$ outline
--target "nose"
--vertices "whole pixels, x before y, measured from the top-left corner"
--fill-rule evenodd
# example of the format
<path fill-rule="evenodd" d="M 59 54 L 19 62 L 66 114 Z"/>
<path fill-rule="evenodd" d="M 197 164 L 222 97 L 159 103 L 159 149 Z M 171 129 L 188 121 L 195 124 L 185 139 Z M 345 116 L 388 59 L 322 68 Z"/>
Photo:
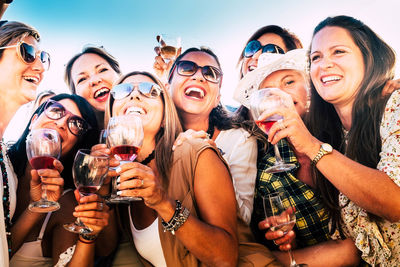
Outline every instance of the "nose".
<path fill-rule="evenodd" d="M 66 115 L 65 116 L 59 119 L 54 121 L 57 127 L 60 129 L 66 130 L 68 126 L 67 125 L 68 121 L 68 117 L 70 116 Z"/>
<path fill-rule="evenodd" d="M 94 86 L 99 84 L 101 81 L 101 77 L 98 75 L 92 75 L 90 78 L 90 86 Z"/>
<path fill-rule="evenodd" d="M 333 67 L 333 62 L 330 57 L 326 57 L 328 56 L 324 57 L 323 57 L 320 62 L 321 66 L 320 64 L 321 68 L 325 69 Z"/>
<path fill-rule="evenodd" d="M 129 94 L 131 100 L 135 99 L 136 98 L 138 100 L 142 99 L 141 98 L 141 94 L 138 88 L 136 87 L 138 86 L 134 86 L 134 87 L 131 92 L 130 95 Z"/>
<path fill-rule="evenodd" d="M 205 81 L 202 73 L 202 69 L 199 67 L 193 75 L 192 78 L 192 80 L 197 80 L 201 82 L 204 82 Z"/>
<path fill-rule="evenodd" d="M 41 73 L 42 73 L 46 70 L 45 67 L 40 58 L 40 55 L 37 54 L 34 62 L 33 63 L 32 67 L 34 71 Z"/>

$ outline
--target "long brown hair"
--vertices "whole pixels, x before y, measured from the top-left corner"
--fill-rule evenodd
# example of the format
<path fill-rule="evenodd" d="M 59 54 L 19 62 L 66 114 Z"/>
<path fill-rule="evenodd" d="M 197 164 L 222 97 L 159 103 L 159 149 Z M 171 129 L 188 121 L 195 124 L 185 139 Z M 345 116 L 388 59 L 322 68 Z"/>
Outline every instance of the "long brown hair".
<path fill-rule="evenodd" d="M 159 85 L 162 90 L 161 93 L 161 97 L 164 104 L 164 110 L 163 119 L 164 125 L 160 129 L 156 135 L 156 139 L 155 158 L 158 172 L 159 172 L 163 179 L 163 185 L 168 187 L 170 172 L 172 165 L 172 147 L 175 140 L 182 130 L 182 128 L 173 102 L 167 91 L 161 81 L 160 81 L 153 75 L 147 72 L 133 71 L 122 76 L 117 80 L 115 84 L 123 83 L 129 76 L 142 75 L 149 77 L 154 82 Z M 112 109 L 114 101 L 111 93 L 107 102 L 105 112 L 105 120 L 104 125 L 107 125 L 109 120 L 112 115 Z"/>
<path fill-rule="evenodd" d="M 333 105 L 323 100 L 319 95 L 311 81 L 311 100 L 310 111 L 306 118 L 306 122 L 312 134 L 320 140 L 328 143 L 351 159 L 371 168 L 376 168 L 379 161 L 379 154 L 381 150 L 380 125 L 386 102 L 390 96 L 382 96 L 382 90 L 386 82 L 394 77 L 395 55 L 393 49 L 365 24 L 359 20 L 348 16 L 337 16 L 327 18 L 318 24 L 313 33 L 313 37 L 322 29 L 329 26 L 336 26 L 347 30 L 354 42 L 361 51 L 364 63 L 364 77 L 358 89 L 352 109 L 352 124 L 346 140 L 343 130 L 343 126 Z M 313 166 L 313 176 L 316 186 L 322 197 L 334 222 L 332 232 L 339 226 L 340 218 L 340 209 L 338 203 L 338 197 L 339 191 Z"/>

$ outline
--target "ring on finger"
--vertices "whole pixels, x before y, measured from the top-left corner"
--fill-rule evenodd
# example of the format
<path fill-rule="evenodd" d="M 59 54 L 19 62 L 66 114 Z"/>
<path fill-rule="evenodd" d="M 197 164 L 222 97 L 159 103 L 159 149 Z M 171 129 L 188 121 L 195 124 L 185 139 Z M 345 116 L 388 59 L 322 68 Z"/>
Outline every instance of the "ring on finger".
<path fill-rule="evenodd" d="M 276 246 L 279 246 L 274 239 L 273 242 Z"/>
<path fill-rule="evenodd" d="M 141 186 L 139 187 L 143 187 L 144 185 L 144 179 L 141 179 Z"/>
<path fill-rule="evenodd" d="M 282 130 L 286 128 L 285 124 L 284 123 L 283 119 L 282 119 L 278 120 L 279 125 L 278 123 L 278 125 L 280 130 Z"/>
<path fill-rule="evenodd" d="M 99 202 L 98 206 L 99 204 L 99 210 L 102 211 L 104 207 L 102 202 Z"/>

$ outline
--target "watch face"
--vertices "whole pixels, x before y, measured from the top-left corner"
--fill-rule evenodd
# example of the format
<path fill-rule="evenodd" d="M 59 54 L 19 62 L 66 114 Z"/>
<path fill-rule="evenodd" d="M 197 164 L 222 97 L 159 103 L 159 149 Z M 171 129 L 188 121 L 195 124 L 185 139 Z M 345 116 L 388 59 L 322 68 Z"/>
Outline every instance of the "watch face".
<path fill-rule="evenodd" d="M 322 149 L 329 153 L 332 152 L 333 148 L 332 150 L 332 146 L 326 143 L 325 143 L 323 144 L 322 145 Z"/>

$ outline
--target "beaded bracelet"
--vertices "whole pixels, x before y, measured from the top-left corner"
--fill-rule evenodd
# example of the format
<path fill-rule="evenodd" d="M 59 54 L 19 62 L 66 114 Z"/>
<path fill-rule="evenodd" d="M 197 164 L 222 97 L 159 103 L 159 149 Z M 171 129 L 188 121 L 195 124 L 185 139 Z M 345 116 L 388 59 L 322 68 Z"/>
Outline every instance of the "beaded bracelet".
<path fill-rule="evenodd" d="M 177 231 L 186 221 L 190 214 L 190 211 L 186 208 L 182 208 L 181 202 L 178 200 L 176 200 L 176 207 L 175 212 L 173 216 L 167 224 L 163 219 L 162 221 L 162 225 L 164 229 L 164 232 L 169 231 L 174 235 L 175 235 L 175 231 Z"/>
<path fill-rule="evenodd" d="M 95 242 L 97 238 L 97 235 L 80 234 L 79 233 L 79 238 L 78 240 L 83 243 L 87 244 L 91 244 Z"/>

